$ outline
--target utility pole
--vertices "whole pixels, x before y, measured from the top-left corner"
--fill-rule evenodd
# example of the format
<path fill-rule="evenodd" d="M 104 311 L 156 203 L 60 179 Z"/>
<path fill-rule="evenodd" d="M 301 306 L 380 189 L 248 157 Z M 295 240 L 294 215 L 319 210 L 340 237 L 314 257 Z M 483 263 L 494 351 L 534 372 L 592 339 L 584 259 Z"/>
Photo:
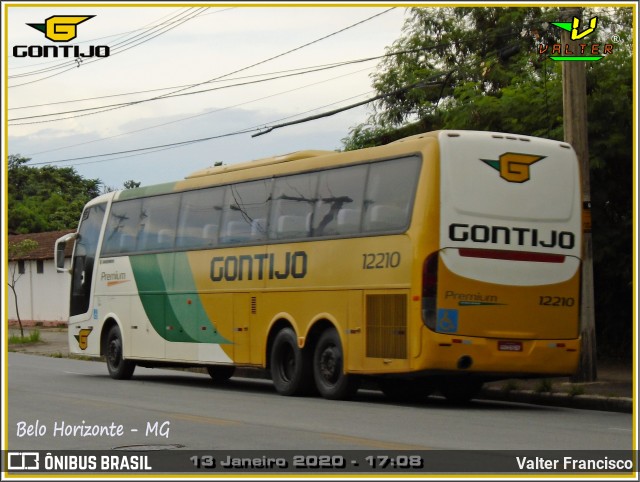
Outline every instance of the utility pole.
<path fill-rule="evenodd" d="M 563 86 L 563 108 L 564 140 L 574 147 L 580 164 L 582 188 L 583 214 L 583 238 L 581 303 L 580 312 L 581 326 L 580 330 L 582 341 L 580 362 L 578 371 L 572 379 L 578 382 L 593 381 L 597 379 L 596 335 L 595 330 L 594 295 L 592 250 L 590 181 L 587 115 L 586 70 L 584 61 L 566 61 L 562 63 Z M 569 50 L 575 54 L 580 55 L 579 41 L 571 40 L 571 32 L 563 30 L 561 34 L 562 45 L 570 45 Z M 582 8 L 567 8 L 562 10 L 565 17 L 562 21 L 571 22 L 574 17 L 579 19 L 582 26 Z"/>

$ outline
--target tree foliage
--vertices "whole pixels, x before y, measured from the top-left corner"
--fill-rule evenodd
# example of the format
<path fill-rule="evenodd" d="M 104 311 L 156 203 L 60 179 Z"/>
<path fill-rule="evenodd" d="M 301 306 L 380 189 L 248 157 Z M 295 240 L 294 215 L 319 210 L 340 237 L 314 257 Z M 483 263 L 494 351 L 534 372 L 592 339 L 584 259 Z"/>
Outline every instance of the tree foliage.
<path fill-rule="evenodd" d="M 8 211 L 8 229 L 10 234 L 22 234 L 70 229 L 76 227 L 84 205 L 88 201 L 100 193 L 100 179 L 84 179 L 73 168 L 67 167 L 62 168 L 50 166 L 32 167 L 26 165 L 30 159 L 17 155 L 10 155 L 8 159 Z"/>
<path fill-rule="evenodd" d="M 377 101 L 367 122 L 354 126 L 343 143 L 346 150 L 383 144 L 417 133 L 440 129 L 466 129 L 507 132 L 563 140 L 562 74 L 560 62 L 554 62 L 539 53 L 539 46 L 560 43 L 560 31 L 549 23 L 562 20 L 562 12 L 556 8 L 412 8 L 401 37 L 388 49 L 389 53 L 372 78 L 378 95 L 440 75 L 441 84 L 404 91 Z M 598 15 L 598 29 L 588 37 L 588 44 L 614 44 L 614 52 L 601 61 L 587 63 L 587 81 L 591 194 L 592 202 L 596 324 L 599 351 L 608 355 L 629 355 L 631 351 L 633 316 L 632 310 L 633 146 L 633 110 L 632 8 L 584 9 L 584 20 Z"/>

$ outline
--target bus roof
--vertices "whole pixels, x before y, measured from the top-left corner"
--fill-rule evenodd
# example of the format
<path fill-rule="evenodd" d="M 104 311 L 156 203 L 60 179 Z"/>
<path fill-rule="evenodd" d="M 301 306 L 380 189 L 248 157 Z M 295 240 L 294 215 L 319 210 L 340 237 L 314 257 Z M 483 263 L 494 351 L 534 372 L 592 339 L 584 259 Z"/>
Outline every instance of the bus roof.
<path fill-rule="evenodd" d="M 194 172 L 184 178 L 189 179 L 217 174 L 225 172 L 237 171 L 267 165 L 282 163 L 302 159 L 322 156 L 336 153 L 336 151 L 322 150 L 303 150 L 281 155 L 259 159 L 252 161 L 229 165 L 213 166 Z"/>

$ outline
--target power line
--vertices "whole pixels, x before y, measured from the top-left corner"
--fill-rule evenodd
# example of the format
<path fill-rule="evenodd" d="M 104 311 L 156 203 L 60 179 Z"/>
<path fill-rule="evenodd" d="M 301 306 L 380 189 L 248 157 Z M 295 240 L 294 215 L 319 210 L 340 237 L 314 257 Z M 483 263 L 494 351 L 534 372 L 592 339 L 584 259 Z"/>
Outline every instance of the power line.
<path fill-rule="evenodd" d="M 190 8 L 183 12 L 176 14 L 170 19 L 147 29 L 138 29 L 145 31 L 127 39 L 118 41 L 110 45 L 109 46 L 111 54 L 115 55 L 120 45 L 124 46 L 132 42 L 137 37 L 145 37 L 153 33 L 154 29 L 164 28 L 173 24 L 179 21 L 182 23 L 193 18 L 199 14 L 197 9 L 194 16 L 180 19 L 179 17 L 183 16 L 186 17 L 190 15 L 189 11 L 194 9 Z M 44 68 L 20 74 L 10 75 L 7 77 L 10 79 L 42 74 L 70 66 L 76 67 L 76 61 L 74 58 L 73 60 L 65 61 L 57 65 Z"/>
<path fill-rule="evenodd" d="M 269 133 L 276 129 L 310 121 L 330 116 L 361 106 L 383 98 L 399 94 L 418 87 L 425 87 L 429 85 L 439 85 L 443 82 L 435 82 L 422 81 L 400 88 L 388 93 L 379 95 L 361 102 L 353 104 L 327 112 L 308 117 L 294 121 L 275 125 L 267 128 L 261 132 L 251 135 L 255 137 Z"/>
<path fill-rule="evenodd" d="M 132 42 L 127 42 L 122 45 L 119 50 L 110 53 L 109 57 L 101 57 L 86 61 L 85 65 L 104 60 L 131 49 L 149 41 L 177 27 L 198 16 L 206 8 L 204 7 L 199 9 L 189 17 L 175 21 L 176 25 L 164 27 L 162 28 L 165 29 L 154 33 L 152 37 L 142 40 L 126 48 L 121 48 Z M 66 70 L 38 79 L 9 86 L 9 88 L 13 88 L 31 84 L 38 82 L 57 76 L 74 69 L 80 66 L 81 59 L 79 60 L 75 59 L 59 66 L 46 69 L 41 69 L 38 73 L 44 73 L 51 71 L 59 70 L 63 68 Z M 36 73 L 26 73 L 13 76 L 14 77 L 21 77 L 33 75 Z M 146 36 L 151 35 L 149 32 Z M 68 64 L 70 67 L 66 68 Z"/>
<path fill-rule="evenodd" d="M 143 103 L 162 99 L 187 90 L 209 83 L 252 68 L 284 56 L 319 42 L 362 24 L 395 9 L 395 6 L 373 15 L 365 19 L 350 25 L 344 28 L 292 49 L 242 68 L 236 70 L 229 73 L 178 89 L 171 92 L 150 98 L 121 104 L 93 112 L 86 113 L 55 120 L 63 120 L 73 118 L 88 116 L 123 108 Z"/>
<path fill-rule="evenodd" d="M 368 58 L 342 62 L 328 65 L 303 71 L 257 80 L 241 83 L 232 84 L 224 86 L 211 88 L 197 91 L 164 96 L 163 99 L 188 95 L 192 95 L 230 88 L 244 86 L 306 74 L 318 72 L 335 68 L 379 59 L 384 56 L 377 56 Z M 125 106 L 130 103 L 126 102 L 125 103 L 113 104 L 74 110 L 14 118 L 8 120 L 8 122 L 53 116 L 63 115 L 73 113 L 82 112 L 112 107 Z M 40 123 L 53 122 L 73 118 L 79 116 L 71 116 L 59 119 L 53 119 L 37 122 L 29 122 L 13 124 L 8 124 L 12 126 L 27 125 Z"/>
<path fill-rule="evenodd" d="M 167 150 L 183 147 L 186 147 L 183 145 L 176 146 L 169 146 L 147 151 L 147 152 L 133 154 L 94 161 L 90 161 L 72 164 L 73 166 L 93 164 L 133 157 L 150 154 Z M 228 137 L 247 133 L 255 131 L 261 128 L 261 124 L 260 126 L 255 126 L 231 133 L 223 134 L 214 137 L 213 139 Z M 337 104 L 346 100 L 350 100 L 356 97 L 359 97 L 364 94 L 360 94 L 340 101 L 335 102 L 300 113 L 273 121 L 277 122 L 313 111 L 322 108 Z"/>
<path fill-rule="evenodd" d="M 136 153 L 156 149 L 172 147 L 178 147 L 228 136 L 243 134 L 259 130 L 261 129 L 257 127 L 242 130 L 220 135 L 171 143 L 109 153 L 92 155 L 37 163 L 31 163 L 32 166 L 66 162 L 131 153 Z M 375 96 L 375 97 L 328 112 L 316 115 L 311 117 L 273 126 L 260 134 L 264 134 L 278 128 L 326 117 L 358 107 L 382 98 L 394 95 L 411 89 L 428 85 L 435 85 L 442 82 L 431 82 L 432 79 L 446 74 L 441 73 L 433 76 L 429 79 L 400 88 L 388 93 Z"/>
<path fill-rule="evenodd" d="M 181 122 L 195 118 L 213 114 L 252 103 L 303 89 L 320 84 L 338 79 L 346 76 L 361 72 L 369 69 L 363 69 L 325 80 L 309 84 L 273 94 L 268 95 L 233 105 L 198 114 L 192 115 L 179 119 L 143 128 L 93 140 L 80 143 L 28 154 L 26 155 L 34 155 L 57 151 L 88 144 L 99 142 L 134 133 L 140 132 Z"/>
<path fill-rule="evenodd" d="M 249 75 L 222 80 L 213 81 L 208 83 L 213 83 L 248 79 L 270 75 L 282 74 L 300 72 L 302 73 L 313 72 L 351 64 L 375 60 L 388 56 L 411 52 L 412 51 L 405 51 L 364 58 L 318 65 L 297 68 L 259 74 Z M 186 85 L 172 86 L 152 89 L 100 96 L 62 101 L 53 102 L 8 108 L 7 110 L 19 110 L 40 107 L 71 103 L 83 102 L 91 100 L 95 100 L 123 96 L 133 95 L 180 88 L 188 86 L 192 84 L 184 84 Z M 422 51 L 425 49 L 418 49 L 414 51 Z"/>
<path fill-rule="evenodd" d="M 87 40 L 75 42 L 76 44 L 95 43 L 101 40 L 114 37 L 121 38 L 132 33 L 144 30 L 149 26 L 157 22 L 164 23 L 159 21 L 176 14 L 173 10 L 172 12 L 142 26 L 142 27 L 128 31 L 118 33 L 96 38 L 92 38 Z M 17 70 L 29 68 L 58 62 L 57 60 L 51 60 L 23 66 L 12 66 L 7 70 Z M 210 15 L 212 13 L 208 13 L 201 16 Z M 231 7 L 224 10 L 228 10 L 235 7 Z M 213 13 L 217 13 L 218 11 L 212 12 Z"/>
<path fill-rule="evenodd" d="M 237 107 L 298 90 L 333 80 L 362 71 L 360 70 L 355 72 L 336 77 L 278 93 L 269 95 L 248 101 L 207 112 L 188 116 L 180 119 L 144 128 L 126 132 L 102 138 L 75 144 L 33 153 L 27 155 L 34 155 L 57 151 L 102 141 L 130 134 L 144 131 L 156 128 L 215 113 Z M 374 60 L 394 55 L 422 52 L 435 49 L 441 47 L 441 44 L 436 44 L 431 46 L 423 47 L 419 49 L 400 51 L 389 53 L 379 56 L 330 64 L 320 67 L 331 67 L 364 62 L 370 60 Z M 301 114 L 287 117 L 281 120 L 296 116 Z M 319 109 L 316 108 L 311 111 Z"/>

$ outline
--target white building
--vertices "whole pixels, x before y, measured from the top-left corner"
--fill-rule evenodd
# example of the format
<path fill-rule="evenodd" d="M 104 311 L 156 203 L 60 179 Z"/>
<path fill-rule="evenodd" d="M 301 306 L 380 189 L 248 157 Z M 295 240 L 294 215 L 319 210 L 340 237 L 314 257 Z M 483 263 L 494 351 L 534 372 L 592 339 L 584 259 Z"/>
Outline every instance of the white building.
<path fill-rule="evenodd" d="M 20 318 L 25 325 L 37 325 L 46 326 L 62 324 L 66 324 L 69 316 L 69 303 L 71 274 L 57 272 L 54 261 L 54 249 L 56 239 L 74 230 L 60 231 L 19 235 L 9 235 L 9 244 L 19 243 L 26 239 L 30 239 L 39 244 L 37 248 L 19 257 L 10 257 L 7 273 L 7 284 L 15 284 Z M 15 296 L 11 288 L 6 285 L 9 313 L 9 324 L 17 323 L 17 316 Z M 68 243 L 65 264 L 69 268 L 73 243 Z"/>

